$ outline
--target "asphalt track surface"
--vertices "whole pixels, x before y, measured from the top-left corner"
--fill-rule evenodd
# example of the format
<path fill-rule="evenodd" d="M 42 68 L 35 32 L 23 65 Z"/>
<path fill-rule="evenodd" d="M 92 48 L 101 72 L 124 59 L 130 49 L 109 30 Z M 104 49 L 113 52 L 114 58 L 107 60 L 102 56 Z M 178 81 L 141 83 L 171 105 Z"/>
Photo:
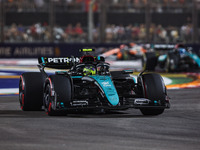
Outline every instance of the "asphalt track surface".
<path fill-rule="evenodd" d="M 199 96 L 200 88 L 192 89 L 170 90 L 168 92 L 171 99 L 171 109 L 165 111 L 162 115 L 156 116 L 143 116 L 138 109 L 130 109 L 126 111 L 110 113 L 111 114 L 70 114 L 66 116 L 58 117 L 51 117 L 46 115 L 44 111 L 34 112 L 24 112 L 20 110 L 17 96 L 9 97 L 0 97 L 0 150 L 61 150 L 113 150 L 111 149 L 120 150 L 200 150 L 200 101 Z"/>

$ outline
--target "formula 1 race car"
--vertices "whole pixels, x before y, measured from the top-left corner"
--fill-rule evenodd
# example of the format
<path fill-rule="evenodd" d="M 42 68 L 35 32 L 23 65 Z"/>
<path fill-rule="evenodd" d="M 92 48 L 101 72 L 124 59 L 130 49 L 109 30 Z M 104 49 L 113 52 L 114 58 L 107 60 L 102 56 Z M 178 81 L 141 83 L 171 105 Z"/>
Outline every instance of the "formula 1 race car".
<path fill-rule="evenodd" d="M 192 71 L 200 69 L 200 60 L 199 56 L 194 53 L 188 48 L 181 44 L 177 44 L 176 46 L 168 51 L 167 54 L 161 55 L 158 58 L 158 66 L 162 69 L 167 72 L 187 71 Z"/>
<path fill-rule="evenodd" d="M 86 54 L 80 58 L 78 57 L 52 58 L 43 57 L 39 58 L 38 57 L 39 65 L 38 65 L 40 72 L 28 72 L 24 73 L 20 76 L 19 91 L 19 100 L 22 111 L 34 111 L 44 109 L 49 116 L 58 115 L 65 115 L 73 112 L 90 110 L 95 111 L 105 112 L 113 110 L 124 110 L 130 108 L 140 109 L 143 115 L 158 115 L 163 113 L 166 108 L 170 108 L 170 104 L 165 85 L 161 76 L 155 73 L 146 73 L 142 72 L 137 76 L 137 81 L 129 74 L 133 72 L 129 70 L 117 71 L 109 71 L 110 64 L 106 63 L 104 58 L 100 56 L 96 57 Z M 55 74 L 50 74 L 46 73 L 45 68 L 63 69 L 60 71 L 55 71 Z M 87 51 L 87 48 L 82 50 Z"/>
<path fill-rule="evenodd" d="M 149 48 L 149 44 L 144 45 L 140 45 L 135 43 L 130 43 L 129 46 L 124 44 L 120 45 L 119 48 L 110 49 L 110 50 L 100 53 L 99 55 L 103 56 L 111 65 L 112 63 L 112 67 L 118 68 L 122 67 L 130 69 L 134 68 L 135 70 L 139 70 L 141 71 L 142 69 L 152 71 L 154 71 L 157 63 L 157 58 L 156 53 L 146 49 L 148 46 Z"/>

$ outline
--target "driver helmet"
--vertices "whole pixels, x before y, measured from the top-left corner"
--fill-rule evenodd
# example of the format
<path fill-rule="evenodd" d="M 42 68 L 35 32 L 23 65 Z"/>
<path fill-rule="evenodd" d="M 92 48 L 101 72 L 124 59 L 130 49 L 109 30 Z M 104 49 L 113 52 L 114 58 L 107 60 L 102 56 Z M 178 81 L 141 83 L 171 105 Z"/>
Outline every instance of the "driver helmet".
<path fill-rule="evenodd" d="M 182 55 L 186 52 L 186 49 L 184 48 L 178 48 L 178 52 Z"/>
<path fill-rule="evenodd" d="M 96 74 L 96 70 L 95 67 L 91 66 L 86 66 L 83 70 L 83 75 L 95 75 Z"/>

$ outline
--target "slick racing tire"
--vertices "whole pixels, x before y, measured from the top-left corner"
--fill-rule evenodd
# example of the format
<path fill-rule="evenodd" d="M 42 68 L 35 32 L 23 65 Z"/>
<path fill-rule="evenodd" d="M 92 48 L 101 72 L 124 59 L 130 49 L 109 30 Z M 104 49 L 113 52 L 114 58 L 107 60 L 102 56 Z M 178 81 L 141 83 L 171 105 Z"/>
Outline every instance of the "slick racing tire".
<path fill-rule="evenodd" d="M 72 96 L 72 91 L 71 82 L 69 78 L 65 76 L 59 75 L 50 75 L 48 79 L 46 79 L 44 90 L 43 101 L 46 113 L 50 116 L 62 116 L 67 114 L 67 110 L 66 109 L 70 104 Z"/>
<path fill-rule="evenodd" d="M 164 106 L 165 106 L 166 92 L 166 88 L 163 81 L 162 77 L 158 74 L 154 73 L 150 73 L 142 75 L 143 89 L 143 95 L 144 97 L 153 101 L 156 100 L 158 100 L 161 105 Z M 143 115 L 158 115 L 163 113 L 164 111 L 164 109 L 154 108 L 141 108 L 140 111 L 141 111 Z"/>
<path fill-rule="evenodd" d="M 167 57 L 164 70 L 167 72 L 175 72 L 177 70 L 178 64 L 178 58 L 175 54 L 171 53 L 167 55 Z"/>
<path fill-rule="evenodd" d="M 157 63 L 157 59 L 156 54 L 155 52 L 147 52 L 149 53 L 145 53 L 143 56 L 142 60 L 142 64 L 143 70 L 154 71 L 156 67 Z"/>
<path fill-rule="evenodd" d="M 21 108 L 24 111 L 34 111 L 41 110 L 41 109 L 43 102 L 43 88 L 44 78 L 40 72 L 26 72 L 28 73 L 24 73 L 20 76 L 19 87 L 19 100 Z"/>

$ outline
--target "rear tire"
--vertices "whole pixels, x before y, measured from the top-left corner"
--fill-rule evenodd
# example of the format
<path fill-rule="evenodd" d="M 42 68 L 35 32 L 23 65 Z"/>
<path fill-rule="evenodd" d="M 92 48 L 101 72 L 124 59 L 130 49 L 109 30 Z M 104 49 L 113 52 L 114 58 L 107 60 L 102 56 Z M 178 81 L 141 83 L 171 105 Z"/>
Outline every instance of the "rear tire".
<path fill-rule="evenodd" d="M 51 116 L 62 116 L 67 114 L 67 112 L 66 110 L 62 110 L 62 108 L 58 108 L 58 107 L 62 107 L 66 109 L 70 104 L 72 96 L 72 93 L 71 82 L 69 78 L 61 75 L 51 75 L 46 81 L 44 91 L 44 96 L 43 100 L 45 109 L 48 115 Z M 62 106 L 61 104 L 62 102 Z"/>
<path fill-rule="evenodd" d="M 21 108 L 24 111 L 34 111 L 41 110 L 41 109 L 43 102 L 43 88 L 44 78 L 40 72 L 26 72 L 28 73 L 24 73 L 20 76 L 19 89 L 19 100 Z"/>
<path fill-rule="evenodd" d="M 155 100 L 159 100 L 160 101 L 159 103 L 163 106 L 165 106 L 166 92 L 166 88 L 162 78 L 159 74 L 153 73 L 148 73 L 150 74 L 146 74 L 142 75 L 143 89 L 143 95 L 144 97 L 153 101 Z M 164 111 L 164 109 L 148 108 L 144 108 L 140 109 L 143 115 L 158 115 L 163 113 Z"/>
<path fill-rule="evenodd" d="M 142 64 L 143 70 L 154 71 L 156 67 L 157 63 L 157 58 L 155 52 L 147 52 L 149 53 L 145 53 L 143 56 L 142 60 Z"/>

